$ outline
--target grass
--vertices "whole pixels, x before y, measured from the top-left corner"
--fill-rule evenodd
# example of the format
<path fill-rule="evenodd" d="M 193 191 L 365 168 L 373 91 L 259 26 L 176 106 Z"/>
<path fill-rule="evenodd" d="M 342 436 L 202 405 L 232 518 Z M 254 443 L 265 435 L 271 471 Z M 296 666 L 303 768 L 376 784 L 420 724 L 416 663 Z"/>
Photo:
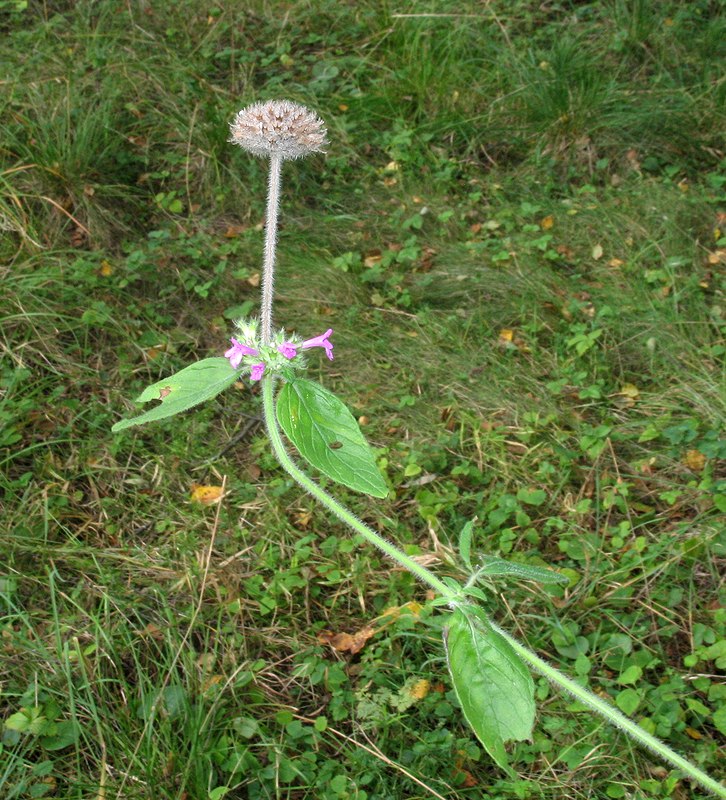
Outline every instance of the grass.
<path fill-rule="evenodd" d="M 724 734 L 723 468 L 724 81 L 721 73 L 724 21 L 716 2 L 470 3 L 456 17 L 445 2 L 251 3 L 245 8 L 183 0 L 170 17 L 167 3 L 0 2 L 3 95 L 0 118 L 1 350 L 0 707 L 0 796 L 7 798 L 357 798 L 697 798 L 703 795 L 539 681 L 540 712 L 533 740 L 513 748 L 514 781 L 493 768 L 462 721 L 441 657 L 442 616 L 426 605 L 426 592 L 302 497 L 276 465 L 259 426 L 256 390 L 237 387 L 191 415 L 116 437 L 108 432 L 145 385 L 225 346 L 233 318 L 256 308 L 265 167 L 226 143 L 228 121 L 248 101 L 283 96 L 311 105 L 330 124 L 331 152 L 286 168 L 277 319 L 304 335 L 335 328 L 336 362 L 314 363 L 311 372 L 348 401 L 377 450 L 392 491 L 385 503 L 339 492 L 364 518 L 444 575 L 461 575 L 453 550 L 461 526 L 474 516 L 476 550 L 558 567 L 571 579 L 569 587 L 492 586 L 494 618 L 719 778 Z M 376 631 L 357 654 L 331 646 L 331 635 L 368 629 Z M 224 486 L 223 502 L 209 506 L 192 501 L 193 486 Z"/>

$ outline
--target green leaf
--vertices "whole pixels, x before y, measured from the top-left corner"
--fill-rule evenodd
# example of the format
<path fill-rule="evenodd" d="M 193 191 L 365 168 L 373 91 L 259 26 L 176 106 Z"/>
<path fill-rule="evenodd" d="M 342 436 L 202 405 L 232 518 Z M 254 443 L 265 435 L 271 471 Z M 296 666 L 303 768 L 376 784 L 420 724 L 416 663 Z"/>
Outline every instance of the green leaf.
<path fill-rule="evenodd" d="M 546 492 L 543 490 L 538 490 L 520 489 L 517 493 L 517 499 L 521 502 L 531 505 L 538 506 L 545 502 L 547 498 Z"/>
<path fill-rule="evenodd" d="M 642 676 L 643 671 L 641 667 L 635 664 L 631 664 L 618 676 L 618 683 L 622 685 L 633 684 L 637 683 Z"/>
<path fill-rule="evenodd" d="M 639 706 L 641 699 L 640 695 L 635 689 L 627 688 L 618 693 L 615 699 L 615 701 L 619 709 L 625 714 L 629 716 L 633 714 Z"/>
<path fill-rule="evenodd" d="M 715 711 L 712 718 L 715 726 L 720 733 L 726 736 L 726 705 L 722 705 Z"/>
<path fill-rule="evenodd" d="M 459 538 L 459 550 L 462 560 L 469 570 L 472 570 L 471 559 L 471 543 L 474 523 L 470 520 L 465 524 L 460 533 Z"/>
<path fill-rule="evenodd" d="M 500 767 L 510 772 L 504 742 L 511 740 L 524 740 L 530 738 L 535 716 L 534 684 L 528 669 L 505 639 L 493 629 L 481 612 L 474 607 L 456 609 L 450 619 L 444 638 L 449 668 L 456 693 L 467 721 L 489 754 Z"/>
<path fill-rule="evenodd" d="M 345 405 L 332 393 L 313 381 L 305 380 L 295 380 L 285 384 L 277 397 L 276 412 L 278 421 L 285 433 L 303 457 L 314 467 L 330 478 L 352 489 L 380 498 L 387 497 L 388 489 L 375 461 L 372 451 L 362 434 L 356 421 Z"/>
<path fill-rule="evenodd" d="M 80 729 L 77 723 L 73 720 L 67 720 L 56 723 L 56 728 L 52 735 L 42 736 L 41 743 L 46 750 L 53 751 L 60 750 L 75 744 L 78 740 L 80 733 Z"/>
<path fill-rule="evenodd" d="M 6 729 L 20 732 L 24 732 L 30 727 L 31 721 L 25 713 L 21 712 L 17 712 L 9 717 L 4 724 Z"/>
<path fill-rule="evenodd" d="M 565 584 L 569 582 L 569 577 L 547 568 L 528 565 L 491 556 L 485 556 L 483 566 L 477 571 L 477 576 L 514 576 L 524 580 L 529 580 L 544 584 Z"/>
<path fill-rule="evenodd" d="M 173 375 L 157 382 L 146 388 L 135 402 L 144 403 L 153 400 L 161 400 L 160 404 L 140 415 L 131 419 L 119 421 L 112 428 L 112 432 L 117 432 L 127 428 L 166 418 L 177 414 L 214 397 L 232 384 L 239 376 L 239 372 L 233 369 L 227 359 L 219 357 L 202 360 L 185 368 Z"/>

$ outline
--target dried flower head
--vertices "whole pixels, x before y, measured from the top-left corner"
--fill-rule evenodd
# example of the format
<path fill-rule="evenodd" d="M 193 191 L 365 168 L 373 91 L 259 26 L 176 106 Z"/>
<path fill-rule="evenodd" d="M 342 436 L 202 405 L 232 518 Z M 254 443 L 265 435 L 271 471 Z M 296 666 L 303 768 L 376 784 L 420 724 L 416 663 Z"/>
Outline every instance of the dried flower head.
<path fill-rule="evenodd" d="M 253 154 L 261 157 L 275 155 L 288 159 L 298 158 L 313 152 L 321 152 L 327 144 L 326 130 L 323 122 L 316 114 L 305 107 L 286 100 L 280 100 L 254 104 L 241 110 L 231 124 L 231 142 L 239 145 Z"/>

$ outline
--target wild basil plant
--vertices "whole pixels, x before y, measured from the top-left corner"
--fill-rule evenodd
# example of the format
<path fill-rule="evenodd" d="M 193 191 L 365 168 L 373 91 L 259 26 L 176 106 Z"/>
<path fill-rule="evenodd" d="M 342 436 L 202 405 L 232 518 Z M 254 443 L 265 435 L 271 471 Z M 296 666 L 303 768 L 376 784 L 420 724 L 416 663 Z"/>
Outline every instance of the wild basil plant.
<path fill-rule="evenodd" d="M 436 592 L 434 603 L 447 613 L 444 642 L 451 679 L 466 719 L 494 762 L 511 774 L 505 742 L 530 739 L 535 717 L 534 683 L 529 669 L 535 670 L 714 794 L 726 799 L 726 789 L 595 694 L 558 671 L 490 620 L 478 601 L 488 599 L 476 584 L 484 578 L 516 578 L 544 583 L 567 582 L 558 572 L 471 553 L 472 523 L 466 524 L 459 537 L 460 558 L 470 575 L 464 586 L 447 577 L 439 578 L 371 529 L 308 476 L 290 456 L 282 432 L 306 462 L 331 480 L 380 499 L 389 493 L 371 450 L 350 411 L 338 397 L 318 383 L 303 377 L 307 351 L 322 347 L 328 359 L 333 360 L 332 329 L 306 339 L 273 327 L 274 280 L 282 163 L 324 150 L 328 140 L 324 123 L 311 110 L 285 100 L 254 104 L 240 111 L 231 125 L 231 141 L 256 155 L 270 159 L 260 314 L 259 319 L 239 320 L 224 356 L 203 359 L 148 387 L 136 402 L 161 401 L 137 417 L 114 424 L 114 432 L 172 416 L 214 397 L 244 376 L 261 383 L 265 424 L 275 456 L 293 479 L 341 520 Z"/>

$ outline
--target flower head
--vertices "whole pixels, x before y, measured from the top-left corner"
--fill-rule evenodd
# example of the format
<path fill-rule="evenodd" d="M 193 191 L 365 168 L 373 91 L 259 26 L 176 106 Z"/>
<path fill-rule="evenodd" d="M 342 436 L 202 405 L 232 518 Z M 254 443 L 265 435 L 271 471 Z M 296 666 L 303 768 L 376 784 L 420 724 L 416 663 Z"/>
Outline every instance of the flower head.
<path fill-rule="evenodd" d="M 284 159 L 295 159 L 313 152 L 321 152 L 327 144 L 327 134 L 323 121 L 313 112 L 305 107 L 286 100 L 280 100 L 254 104 L 241 110 L 231 124 L 231 142 L 237 144 L 257 156 L 279 155 Z"/>
<path fill-rule="evenodd" d="M 333 361 L 333 345 L 329 340 L 329 336 L 333 333 L 333 329 L 328 329 L 324 334 L 304 341 L 301 346 L 302 349 L 308 349 L 314 347 L 323 347 L 329 360 Z"/>
<path fill-rule="evenodd" d="M 297 347 L 299 346 L 294 343 L 289 341 L 286 341 L 277 347 L 277 349 L 285 358 L 289 359 L 293 359 L 297 354 Z"/>
<path fill-rule="evenodd" d="M 233 337 L 230 340 L 233 346 L 224 353 L 224 357 L 228 358 L 233 369 L 238 369 L 243 357 L 249 355 L 254 356 L 259 354 L 257 350 L 241 343 Z"/>
<path fill-rule="evenodd" d="M 251 367 L 250 377 L 252 381 L 259 381 L 264 373 L 265 367 L 265 363 L 258 363 Z"/>

